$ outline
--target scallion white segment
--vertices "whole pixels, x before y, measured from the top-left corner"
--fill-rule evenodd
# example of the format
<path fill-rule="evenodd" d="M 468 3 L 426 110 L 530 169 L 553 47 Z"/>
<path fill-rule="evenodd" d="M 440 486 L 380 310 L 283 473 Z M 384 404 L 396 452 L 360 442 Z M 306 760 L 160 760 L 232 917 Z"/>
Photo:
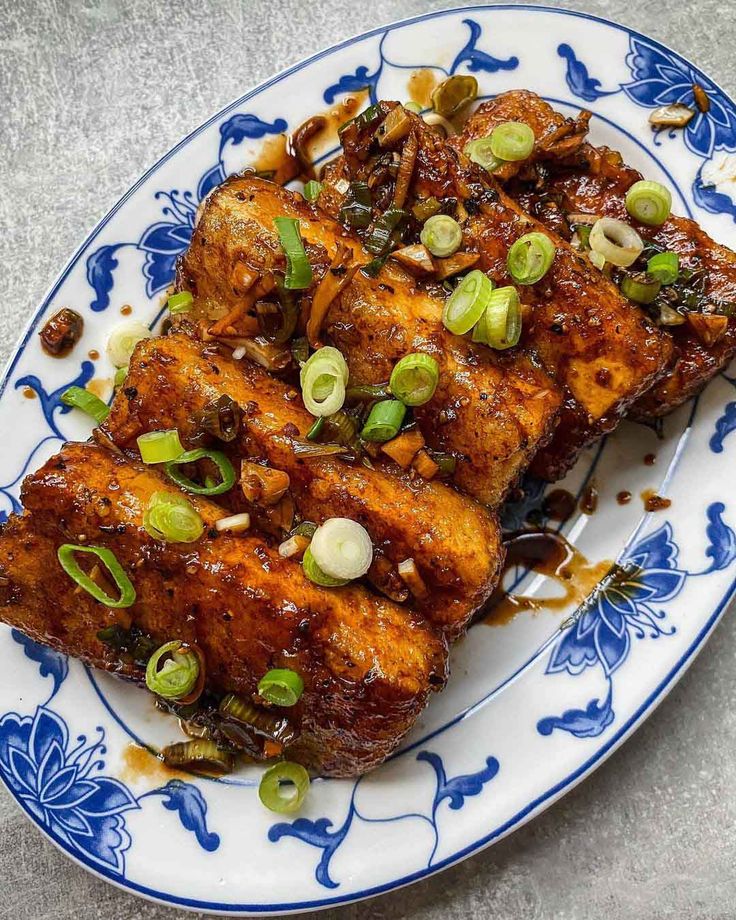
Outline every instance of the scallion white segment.
<path fill-rule="evenodd" d="M 367 573 L 373 558 L 373 546 L 369 535 L 363 526 L 356 522 L 345 518 L 332 518 L 324 522 L 315 532 L 310 547 L 314 560 L 322 571 L 333 578 L 351 580 L 361 577 Z"/>
<path fill-rule="evenodd" d="M 309 358 L 300 371 L 300 382 L 305 406 L 312 415 L 319 417 L 331 415 L 341 408 L 345 399 L 345 390 L 348 379 L 348 367 L 342 354 L 332 346 L 325 346 L 317 351 Z"/>
<path fill-rule="evenodd" d="M 133 320 L 122 324 L 113 329 L 109 337 L 106 348 L 108 356 L 115 367 L 126 367 L 129 363 L 134 349 L 138 342 L 153 335 L 148 327 L 141 322 Z"/>

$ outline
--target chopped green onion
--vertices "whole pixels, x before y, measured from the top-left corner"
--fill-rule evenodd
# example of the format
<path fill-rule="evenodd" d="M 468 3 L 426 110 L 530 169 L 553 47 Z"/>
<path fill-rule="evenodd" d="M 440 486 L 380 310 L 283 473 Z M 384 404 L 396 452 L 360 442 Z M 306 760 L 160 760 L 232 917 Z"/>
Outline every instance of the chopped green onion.
<path fill-rule="evenodd" d="M 468 273 L 460 282 L 445 303 L 443 311 L 443 323 L 450 332 L 460 335 L 465 334 L 473 328 L 483 314 L 486 308 L 493 289 L 493 282 L 482 272 L 476 269 Z"/>
<path fill-rule="evenodd" d="M 638 258 L 644 247 L 642 240 L 636 231 L 621 220 L 605 217 L 598 219 L 591 229 L 589 240 L 592 251 L 598 253 L 608 262 L 619 267 L 628 267 Z"/>
<path fill-rule="evenodd" d="M 315 180 L 309 180 L 304 187 L 303 195 L 306 200 L 310 202 L 314 202 L 318 199 L 323 187 L 322 183 Z"/>
<path fill-rule="evenodd" d="M 374 404 L 370 411 L 368 418 L 361 432 L 361 438 L 366 441 L 382 443 L 391 439 L 397 435 L 404 418 L 406 409 L 405 404 L 397 400 L 385 400 Z"/>
<path fill-rule="evenodd" d="M 148 534 L 155 539 L 170 542 L 191 543 L 199 539 L 204 529 L 203 520 L 192 504 L 183 496 L 162 491 L 157 491 L 152 494 L 143 518 L 143 525 Z"/>
<path fill-rule="evenodd" d="M 364 229 L 368 227 L 371 221 L 371 193 L 368 185 L 364 182 L 357 181 L 350 184 L 343 200 L 339 213 L 340 222 L 354 229 Z"/>
<path fill-rule="evenodd" d="M 57 551 L 58 559 L 66 574 L 97 601 L 111 608 L 125 608 L 131 606 L 136 598 L 135 588 L 112 551 L 103 547 L 68 544 L 62 544 Z M 76 552 L 94 555 L 104 566 L 120 592 L 120 598 L 115 598 L 110 596 L 94 582 L 92 578 L 81 569 L 74 556 Z"/>
<path fill-rule="evenodd" d="M 679 260 L 679 256 L 676 252 L 666 251 L 654 255 L 647 261 L 647 274 L 658 280 L 664 285 L 669 285 L 678 280 L 680 267 Z"/>
<path fill-rule="evenodd" d="M 528 124 L 522 122 L 511 121 L 495 126 L 490 136 L 490 151 L 501 161 L 519 161 L 527 159 L 533 151 L 535 140 L 534 132 Z"/>
<path fill-rule="evenodd" d="M 361 272 L 368 277 L 372 278 L 376 278 L 388 260 L 388 253 L 376 257 L 361 268 Z"/>
<path fill-rule="evenodd" d="M 423 223 L 442 209 L 442 203 L 434 196 L 418 200 L 412 207 L 412 212 L 417 221 Z"/>
<path fill-rule="evenodd" d="M 185 742 L 180 742 L 167 746 L 160 752 L 166 766 L 187 770 L 191 772 L 208 776 L 220 776 L 232 772 L 234 765 L 233 755 L 228 751 L 218 748 L 214 742 L 204 738 L 198 738 Z"/>
<path fill-rule="evenodd" d="M 306 434 L 307 440 L 317 440 L 319 437 L 324 426 L 325 417 L 320 415 L 310 427 Z"/>
<path fill-rule="evenodd" d="M 324 522 L 314 533 L 309 549 L 313 561 L 326 576 L 343 581 L 359 578 L 368 573 L 373 557 L 373 547 L 371 539 L 365 528 L 355 521 L 345 518 L 331 518 Z"/>
<path fill-rule="evenodd" d="M 378 256 L 383 255 L 390 247 L 392 240 L 392 235 L 406 216 L 406 211 L 400 209 L 390 208 L 377 219 L 365 241 L 365 248 L 371 253 Z"/>
<path fill-rule="evenodd" d="M 381 117 L 382 112 L 379 105 L 376 103 L 370 106 L 356 116 L 341 125 L 338 130 L 339 137 L 350 125 L 354 125 L 359 132 L 370 126 L 372 122 Z"/>
<path fill-rule="evenodd" d="M 117 369 L 114 376 L 113 382 L 114 388 L 119 388 L 124 382 L 128 372 L 128 366 Z"/>
<path fill-rule="evenodd" d="M 379 399 L 386 399 L 391 395 L 388 386 L 384 384 L 376 385 L 369 385 L 357 385 L 348 387 L 346 391 L 346 400 L 349 402 L 370 402 Z"/>
<path fill-rule="evenodd" d="M 431 459 L 436 463 L 439 468 L 439 472 L 442 477 L 453 476 L 456 470 L 457 460 L 453 455 L 445 452 L 435 452 L 437 451 L 431 453 Z"/>
<path fill-rule="evenodd" d="M 432 106 L 435 111 L 444 117 L 449 117 L 455 114 L 463 107 L 478 97 L 478 82 L 474 76 L 454 74 L 436 86 L 431 95 Z"/>
<path fill-rule="evenodd" d="M 549 270 L 556 254 L 556 249 L 553 242 L 546 234 L 539 232 L 532 232 L 522 236 L 511 246 L 507 258 L 507 268 L 510 275 L 517 284 L 530 285 L 540 281 Z"/>
<path fill-rule="evenodd" d="M 660 281 L 654 278 L 650 278 L 646 273 L 638 273 L 633 275 L 624 275 L 621 281 L 620 286 L 621 292 L 630 300 L 640 304 L 650 304 L 655 300 L 660 290 L 662 285 Z"/>
<path fill-rule="evenodd" d="M 194 299 L 192 293 L 188 291 L 181 291 L 170 296 L 167 301 L 167 308 L 172 315 L 182 314 L 190 311 Z"/>
<path fill-rule="evenodd" d="M 295 705 L 303 693 L 304 683 L 300 675 L 291 669 L 270 669 L 261 679 L 258 684 L 258 694 L 273 705 L 288 707 Z"/>
<path fill-rule="evenodd" d="M 503 164 L 504 161 L 500 159 L 493 153 L 490 136 L 473 140 L 466 145 L 464 149 L 464 154 L 473 162 L 479 165 L 491 173 L 496 169 Z"/>
<path fill-rule="evenodd" d="M 418 103 L 414 101 L 408 101 L 403 104 L 404 108 L 411 112 L 415 114 L 421 114 L 422 110 L 422 106 Z"/>
<path fill-rule="evenodd" d="M 345 389 L 348 378 L 348 368 L 344 358 L 338 350 L 330 346 L 326 346 L 316 351 L 300 370 L 300 382 L 305 406 L 311 414 L 319 417 L 331 415 L 342 407 L 345 399 Z"/>
<path fill-rule="evenodd" d="M 433 396 L 439 381 L 439 366 L 437 362 L 432 356 L 422 353 L 412 353 L 404 357 L 395 366 L 390 377 L 390 388 L 394 396 L 406 405 L 411 406 L 420 406 L 429 401 Z"/>
<path fill-rule="evenodd" d="M 317 564 L 312 555 L 310 545 L 305 551 L 302 561 L 303 571 L 305 575 L 309 580 L 318 585 L 324 587 L 340 587 L 347 583 L 347 579 L 334 578 L 326 574 Z"/>
<path fill-rule="evenodd" d="M 311 540 L 318 526 L 314 523 L 309 521 L 303 521 L 294 528 L 293 533 L 295 535 L 299 535 L 307 537 Z"/>
<path fill-rule="evenodd" d="M 574 232 L 578 239 L 579 243 L 578 249 L 585 250 L 589 250 L 590 248 L 589 240 L 591 228 L 591 225 L 587 224 L 580 224 L 574 227 Z"/>
<path fill-rule="evenodd" d="M 166 474 L 179 486 L 186 491 L 196 494 L 209 496 L 222 494 L 230 490 L 236 482 L 236 476 L 234 467 L 228 458 L 222 451 L 201 448 L 185 452 L 166 464 Z M 181 465 L 196 462 L 203 459 L 209 460 L 217 466 L 221 481 L 215 484 L 207 483 L 200 485 L 187 477 L 177 468 Z"/>
<path fill-rule="evenodd" d="M 642 223 L 652 226 L 658 226 L 664 223 L 671 213 L 672 198 L 669 190 L 660 183 L 647 180 L 640 180 L 633 184 L 626 194 L 625 202 L 628 213 L 635 219 Z"/>
<path fill-rule="evenodd" d="M 313 279 L 313 272 L 307 257 L 301 237 L 299 220 L 295 218 L 278 217 L 273 220 L 280 238 L 281 245 L 286 255 L 287 265 L 284 286 L 287 290 L 300 290 L 309 287 Z"/>
<path fill-rule="evenodd" d="M 309 357 L 309 345 L 307 337 L 299 337 L 292 339 L 291 350 L 292 356 L 297 365 L 301 367 L 305 364 Z"/>
<path fill-rule="evenodd" d="M 111 409 L 98 397 L 89 391 L 78 386 L 71 386 L 61 395 L 60 399 L 65 405 L 82 410 L 100 424 L 106 419 Z"/>
<path fill-rule="evenodd" d="M 146 464 L 155 464 L 173 461 L 184 453 L 184 448 L 181 443 L 177 429 L 171 429 L 148 432 L 137 437 L 137 443 L 142 461 Z"/>
<path fill-rule="evenodd" d="M 517 290 L 511 286 L 495 289 L 491 295 L 487 308 L 475 328 L 473 334 L 473 341 L 484 343 L 497 350 L 501 350 L 515 346 L 519 341 L 522 329 L 522 317 L 521 306 Z"/>
<path fill-rule="evenodd" d="M 429 218 L 423 226 L 420 236 L 421 243 L 429 250 L 432 255 L 442 258 L 451 256 L 459 249 L 462 242 L 462 229 L 459 223 L 453 218 L 447 215 L 438 214 Z"/>
<path fill-rule="evenodd" d="M 310 783 L 308 771 L 302 766 L 292 762 L 284 761 L 276 764 L 264 773 L 259 786 L 259 797 L 263 805 L 271 811 L 281 814 L 292 814 L 300 809 L 308 791 Z"/>
<path fill-rule="evenodd" d="M 108 339 L 106 349 L 108 356 L 115 367 L 124 367 L 128 365 L 136 345 L 139 341 L 151 337 L 152 334 L 148 327 L 139 321 L 133 320 L 118 326 L 112 331 Z"/>
<path fill-rule="evenodd" d="M 163 645 L 152 655 L 147 664 L 145 679 L 147 688 L 159 697 L 176 700 L 191 694 L 198 682 L 200 671 L 199 655 L 192 649 L 185 646 L 178 639 Z"/>

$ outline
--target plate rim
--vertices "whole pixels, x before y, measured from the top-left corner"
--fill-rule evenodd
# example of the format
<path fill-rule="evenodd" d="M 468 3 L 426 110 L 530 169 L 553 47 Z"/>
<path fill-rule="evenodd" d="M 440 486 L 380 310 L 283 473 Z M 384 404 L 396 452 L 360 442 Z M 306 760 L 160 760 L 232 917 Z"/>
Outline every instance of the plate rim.
<path fill-rule="evenodd" d="M 129 879 L 121 879 L 93 864 L 47 832 L 9 786 L 2 782 L 15 804 L 43 836 L 72 861 L 96 877 L 121 890 L 165 906 L 176 906 L 189 911 L 206 911 L 217 916 L 249 916 L 278 915 L 321 910 L 354 903 L 399 889 L 437 874 L 486 849 L 530 821 L 581 782 L 616 751 L 652 713 L 684 675 L 709 638 L 736 594 L 735 577 L 690 644 L 661 680 L 611 738 L 576 769 L 526 805 L 501 825 L 442 861 L 394 880 L 356 892 L 319 899 L 271 904 L 234 904 L 183 897 L 158 891 Z M 196 126 L 153 163 L 124 193 L 92 228 L 72 254 L 40 300 L 21 333 L 4 366 L 0 378 L 0 398 L 4 393 L 13 371 L 45 311 L 83 252 L 124 205 L 152 175 L 177 152 L 214 123 L 264 90 L 321 59 L 363 40 L 410 25 L 447 16 L 499 10 L 554 14 L 596 22 L 647 42 L 679 59 L 705 78 L 736 108 L 736 102 L 708 72 L 665 43 L 615 20 L 573 8 L 558 8 L 537 3 L 506 3 L 453 6 L 399 19 L 350 36 L 288 65 L 227 104 Z"/>

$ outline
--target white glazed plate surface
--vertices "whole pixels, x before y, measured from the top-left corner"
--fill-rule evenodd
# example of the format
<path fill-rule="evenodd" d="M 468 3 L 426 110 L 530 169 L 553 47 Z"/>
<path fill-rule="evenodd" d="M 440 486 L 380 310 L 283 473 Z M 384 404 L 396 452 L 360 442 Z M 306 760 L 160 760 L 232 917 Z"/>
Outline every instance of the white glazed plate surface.
<path fill-rule="evenodd" d="M 0 775 L 18 804 L 54 843 L 93 872 L 133 892 L 179 906 L 224 913 L 287 912 L 349 902 L 423 878 L 501 838 L 546 807 L 594 769 L 644 719 L 688 666 L 729 602 L 736 579 L 736 504 L 726 486 L 736 447 L 736 377 L 718 376 L 701 397 L 666 420 L 664 441 L 648 429 L 624 423 L 615 435 L 583 457 L 564 485 L 578 495 L 593 476 L 601 495 L 597 514 L 573 516 L 564 532 L 590 561 L 630 561 L 635 575 L 606 592 L 572 625 L 558 612 L 523 613 L 505 627 L 476 626 L 454 651 L 450 686 L 431 704 L 397 756 L 361 781 L 316 780 L 299 818 L 283 820 L 263 809 L 256 795 L 261 769 L 251 767 L 223 780 L 173 779 L 158 769 L 134 770 L 130 746 L 137 741 L 155 748 L 181 738 L 175 720 L 156 714 L 147 695 L 0 627 Z M 228 175 L 254 162 L 260 146 L 350 93 L 367 89 L 371 98 L 407 99 L 411 72 L 429 66 L 438 75 L 474 72 L 484 97 L 521 86 L 538 92 L 567 114 L 590 107 L 592 140 L 620 150 L 628 162 L 673 189 L 674 211 L 695 217 L 717 240 L 736 246 L 736 107 L 711 80 L 672 51 L 636 33 L 587 15 L 541 8 L 497 6 L 434 13 L 349 40 L 279 75 L 219 113 L 164 157 L 101 222 L 73 258 L 37 312 L 0 384 L 0 520 L 17 509 L 21 479 L 69 440 L 85 439 L 90 426 L 58 401 L 67 386 L 112 378 L 103 345 L 124 304 L 134 305 L 133 316 L 155 323 L 177 257 L 188 246 L 197 202 Z M 86 319 L 84 341 L 63 361 L 44 356 L 36 332 L 62 306 L 72 306 Z M 654 133 L 647 121 L 652 107 L 671 102 L 691 103 L 693 82 L 704 87 L 712 106 L 680 132 Z M 673 500 L 668 510 L 646 516 L 638 494 L 649 487 Z M 545 595 L 550 585 L 518 571 L 518 590 Z M 623 507 L 614 498 L 623 489 L 635 497 Z M 649 451 L 658 455 L 655 467 L 641 462 Z M 86 356 L 91 348 L 104 355 L 94 362 Z"/>

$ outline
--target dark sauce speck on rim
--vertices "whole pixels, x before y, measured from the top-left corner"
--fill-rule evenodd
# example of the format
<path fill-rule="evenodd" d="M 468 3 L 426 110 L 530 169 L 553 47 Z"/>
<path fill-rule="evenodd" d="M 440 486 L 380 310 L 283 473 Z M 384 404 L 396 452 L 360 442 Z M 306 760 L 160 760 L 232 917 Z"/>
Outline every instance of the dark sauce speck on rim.
<path fill-rule="evenodd" d="M 63 308 L 52 316 L 44 325 L 39 334 L 43 350 L 49 355 L 56 357 L 64 357 L 70 353 L 82 336 L 84 328 L 84 320 L 80 314 L 69 308 Z"/>

